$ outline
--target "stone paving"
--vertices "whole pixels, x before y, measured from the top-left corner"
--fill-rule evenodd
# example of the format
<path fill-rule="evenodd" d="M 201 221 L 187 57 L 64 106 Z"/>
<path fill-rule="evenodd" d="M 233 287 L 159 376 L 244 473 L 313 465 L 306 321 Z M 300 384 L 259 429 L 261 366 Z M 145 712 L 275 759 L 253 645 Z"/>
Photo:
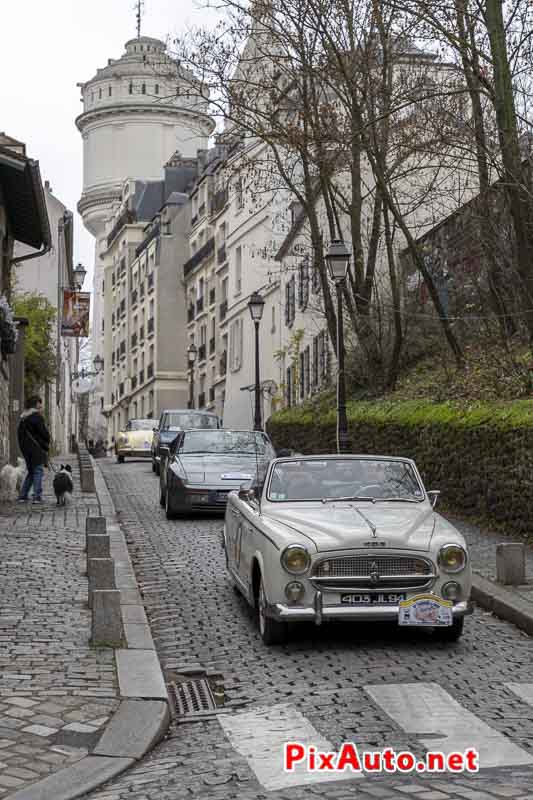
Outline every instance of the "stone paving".
<path fill-rule="evenodd" d="M 85 518 L 100 512 L 96 495 L 81 494 L 76 459 L 62 457 L 73 466 L 75 492 L 68 506 L 58 509 L 52 490 L 52 472 L 45 472 L 44 505 L 2 504 L 0 510 L 0 798 L 82 758 L 99 738 L 102 728 L 117 706 L 117 686 L 113 651 L 91 649 L 88 644 L 90 632 L 90 613 L 87 608 L 87 580 L 84 574 Z"/>
<path fill-rule="evenodd" d="M 227 580 L 220 540 L 221 518 L 197 518 L 168 522 L 158 503 L 158 483 L 146 463 L 113 464 L 110 459 L 100 462 L 128 542 L 158 652 L 168 681 L 179 681 L 194 673 L 223 678 L 226 700 L 220 713 L 236 714 L 289 703 L 335 748 L 347 740 L 373 750 L 385 747 L 423 752 L 419 733 L 409 732 L 386 713 L 364 688 L 416 683 L 441 687 L 458 702 L 465 712 L 523 751 L 526 757 L 533 757 L 533 707 L 509 691 L 509 682 L 532 683 L 533 640 L 519 629 L 479 609 L 467 622 L 466 631 L 459 643 L 448 645 L 434 641 L 422 631 L 404 632 L 393 626 L 306 626 L 296 627 L 287 646 L 266 648 L 260 640 L 252 612 Z M 502 767 L 482 770 L 478 775 L 376 776 L 266 791 L 244 757 L 231 743 L 217 717 L 173 724 L 166 740 L 135 768 L 89 796 L 91 800 L 253 800 L 301 800 L 314 797 L 335 800 L 399 800 L 495 800 L 499 798 L 531 799 L 533 795 L 533 766 Z M 474 567 L 488 570 L 491 554 L 484 541 L 479 548 L 473 533 L 464 529 L 471 542 Z"/>

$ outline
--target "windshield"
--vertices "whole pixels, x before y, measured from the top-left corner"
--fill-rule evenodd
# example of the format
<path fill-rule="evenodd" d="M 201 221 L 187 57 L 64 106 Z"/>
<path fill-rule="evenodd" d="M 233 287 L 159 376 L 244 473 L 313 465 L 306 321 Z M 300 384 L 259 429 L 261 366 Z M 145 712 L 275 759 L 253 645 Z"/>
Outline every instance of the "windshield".
<path fill-rule="evenodd" d="M 131 420 L 127 423 L 126 431 L 152 430 L 155 424 L 153 419 L 137 419 Z"/>
<path fill-rule="evenodd" d="M 275 501 L 310 500 L 331 501 L 342 498 L 373 502 L 399 500 L 410 502 L 421 502 L 424 496 L 423 489 L 411 465 L 406 462 L 377 459 L 354 459 L 294 460 L 281 462 L 272 469 L 268 492 L 268 500 Z"/>
<path fill-rule="evenodd" d="M 180 454 L 204 453 L 215 454 L 256 455 L 262 457 L 266 456 L 270 459 L 274 457 L 274 451 L 264 434 L 245 431 L 216 430 L 218 431 L 188 431 L 184 434 L 182 443 L 179 449 Z"/>
<path fill-rule="evenodd" d="M 218 429 L 218 418 L 213 415 L 194 413 L 185 413 L 178 413 L 168 414 L 164 425 L 165 429 L 179 431 L 193 428 L 204 429 Z"/>

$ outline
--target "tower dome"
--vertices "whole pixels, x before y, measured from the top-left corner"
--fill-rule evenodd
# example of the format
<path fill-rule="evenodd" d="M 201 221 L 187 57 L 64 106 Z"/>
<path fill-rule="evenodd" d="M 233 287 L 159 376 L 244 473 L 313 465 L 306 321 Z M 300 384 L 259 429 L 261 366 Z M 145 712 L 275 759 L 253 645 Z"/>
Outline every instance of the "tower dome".
<path fill-rule="evenodd" d="M 204 148 L 215 125 L 208 114 L 208 95 L 206 90 L 167 53 L 165 42 L 151 37 L 143 36 L 126 42 L 124 54 L 118 59 L 111 59 L 87 82 L 78 84 L 82 93 L 83 112 L 75 121 L 83 139 L 83 191 L 78 206 L 86 227 L 95 235 L 102 230 L 112 204 L 118 197 L 124 180 L 128 178 L 159 179 L 163 165 L 178 148 L 185 157 L 194 157 L 198 149 Z"/>

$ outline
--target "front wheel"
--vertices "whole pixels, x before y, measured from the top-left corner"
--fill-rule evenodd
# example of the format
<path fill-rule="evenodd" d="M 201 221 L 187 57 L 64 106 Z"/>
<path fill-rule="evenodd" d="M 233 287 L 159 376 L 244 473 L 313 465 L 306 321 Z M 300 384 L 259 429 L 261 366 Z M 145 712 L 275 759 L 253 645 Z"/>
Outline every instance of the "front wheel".
<path fill-rule="evenodd" d="M 463 632 L 464 624 L 464 617 L 461 617 L 454 620 L 451 626 L 434 629 L 434 634 L 439 641 L 448 642 L 455 642 L 460 638 Z"/>
<path fill-rule="evenodd" d="M 154 473 L 156 473 L 156 468 L 155 461 L 152 459 L 151 465 L 153 474 Z"/>
<path fill-rule="evenodd" d="M 160 476 L 160 464 L 157 462 L 155 462 L 153 468 L 154 471 L 157 476 Z"/>
<path fill-rule="evenodd" d="M 159 501 L 161 506 L 164 507 L 166 506 L 166 494 L 163 488 L 160 483 L 160 497 Z"/>
<path fill-rule="evenodd" d="M 176 518 L 176 513 L 173 509 L 170 499 L 170 493 L 167 485 L 165 493 L 165 503 L 164 501 L 166 518 L 169 520 L 172 520 Z"/>
<path fill-rule="evenodd" d="M 275 644 L 281 644 L 287 641 L 288 629 L 287 623 L 280 622 L 271 618 L 266 615 L 266 609 L 267 605 L 266 596 L 264 589 L 263 579 L 261 576 L 258 598 L 257 609 L 259 630 L 263 643 L 268 646 Z"/>

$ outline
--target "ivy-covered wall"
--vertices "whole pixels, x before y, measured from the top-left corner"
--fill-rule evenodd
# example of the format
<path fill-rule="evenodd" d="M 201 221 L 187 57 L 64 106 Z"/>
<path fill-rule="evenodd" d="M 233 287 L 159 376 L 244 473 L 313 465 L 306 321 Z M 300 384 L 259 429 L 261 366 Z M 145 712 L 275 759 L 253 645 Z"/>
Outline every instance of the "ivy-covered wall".
<path fill-rule="evenodd" d="M 437 404 L 415 401 L 398 403 L 384 402 L 352 403 L 348 405 L 348 420 L 352 453 L 405 456 L 414 459 L 421 473 L 427 489 L 441 489 L 444 506 L 457 512 L 485 516 L 507 526 L 509 532 L 533 536 L 533 401 L 526 400 L 505 404 L 474 404 L 464 409 L 451 403 Z M 336 411 L 320 412 L 310 407 L 298 407 L 279 412 L 268 420 L 267 429 L 276 448 L 287 447 L 307 454 L 335 452 L 336 426 Z"/>

